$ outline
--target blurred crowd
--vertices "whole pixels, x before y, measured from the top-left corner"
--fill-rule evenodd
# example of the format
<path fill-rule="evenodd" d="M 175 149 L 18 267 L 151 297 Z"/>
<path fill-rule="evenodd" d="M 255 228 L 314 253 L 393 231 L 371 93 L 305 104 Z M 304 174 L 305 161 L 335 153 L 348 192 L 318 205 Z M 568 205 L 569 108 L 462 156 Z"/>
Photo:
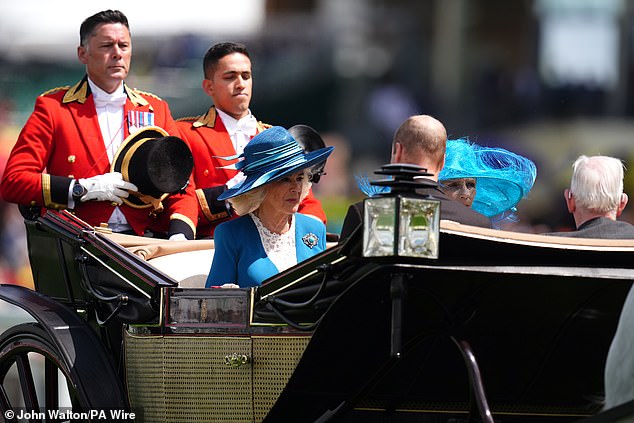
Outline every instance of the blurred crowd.
<path fill-rule="evenodd" d="M 16 205 L 0 200 L 0 283 L 9 283 L 32 287 L 33 283 L 28 258 L 25 228 L 22 217 Z M 0 172 L 3 172 L 5 163 L 11 148 L 15 142 L 19 129 L 16 124 L 11 122 L 11 114 L 12 110 L 9 102 L 0 102 Z"/>

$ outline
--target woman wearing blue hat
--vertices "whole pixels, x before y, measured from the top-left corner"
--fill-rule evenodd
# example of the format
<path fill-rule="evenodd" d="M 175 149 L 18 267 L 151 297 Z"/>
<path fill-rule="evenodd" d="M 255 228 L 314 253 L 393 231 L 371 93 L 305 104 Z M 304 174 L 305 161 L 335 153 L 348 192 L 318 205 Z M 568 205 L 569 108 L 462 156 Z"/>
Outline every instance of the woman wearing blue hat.
<path fill-rule="evenodd" d="M 528 195 L 536 179 L 536 166 L 530 159 L 501 148 L 480 146 L 465 139 L 447 140 L 445 160 L 445 164 L 439 175 L 439 184 L 444 193 L 449 196 L 491 219 L 494 224 L 503 220 L 513 220 L 517 203 Z"/>
<path fill-rule="evenodd" d="M 245 178 L 242 182 L 220 195 L 219 200 L 229 200 L 239 218 L 219 224 L 214 234 L 215 252 L 206 287 L 236 284 L 242 287 L 259 286 L 262 281 L 324 250 L 326 245 L 326 229 L 323 223 L 311 217 L 297 213 L 300 202 L 307 194 L 311 184 L 310 168 L 326 160 L 335 147 L 327 147 L 306 153 L 286 129 L 276 126 L 257 134 L 246 146 L 243 153 L 237 156 L 224 157 L 225 160 L 243 158 L 232 166 L 243 173 Z"/>

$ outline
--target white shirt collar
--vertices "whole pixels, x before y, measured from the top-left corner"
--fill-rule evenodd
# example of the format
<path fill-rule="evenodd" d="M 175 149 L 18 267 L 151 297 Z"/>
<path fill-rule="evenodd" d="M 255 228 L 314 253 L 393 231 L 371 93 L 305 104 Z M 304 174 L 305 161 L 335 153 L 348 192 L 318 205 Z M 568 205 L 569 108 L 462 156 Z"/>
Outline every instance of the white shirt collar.
<path fill-rule="evenodd" d="M 117 98 L 126 97 L 124 90 L 123 82 L 119 86 L 113 93 L 108 93 L 103 90 L 99 87 L 88 77 L 88 82 L 92 93 L 95 99 L 100 99 L 107 100 Z"/>
<path fill-rule="evenodd" d="M 221 110 L 216 108 L 216 110 L 222 121 L 228 133 L 231 138 L 237 132 L 238 126 L 239 121 Z M 248 120 L 255 119 L 249 110 L 249 114 L 239 120 Z M 254 136 L 255 132 L 247 135 Z"/>

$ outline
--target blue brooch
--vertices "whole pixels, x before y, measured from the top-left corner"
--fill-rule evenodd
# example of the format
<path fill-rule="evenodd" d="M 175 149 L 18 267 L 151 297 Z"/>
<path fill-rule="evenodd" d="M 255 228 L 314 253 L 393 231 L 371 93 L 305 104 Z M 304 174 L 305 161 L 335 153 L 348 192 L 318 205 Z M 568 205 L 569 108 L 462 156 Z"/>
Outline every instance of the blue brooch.
<path fill-rule="evenodd" d="M 317 245 L 319 238 L 314 234 L 312 233 L 308 233 L 301 238 L 305 245 L 306 245 L 311 249 Z"/>

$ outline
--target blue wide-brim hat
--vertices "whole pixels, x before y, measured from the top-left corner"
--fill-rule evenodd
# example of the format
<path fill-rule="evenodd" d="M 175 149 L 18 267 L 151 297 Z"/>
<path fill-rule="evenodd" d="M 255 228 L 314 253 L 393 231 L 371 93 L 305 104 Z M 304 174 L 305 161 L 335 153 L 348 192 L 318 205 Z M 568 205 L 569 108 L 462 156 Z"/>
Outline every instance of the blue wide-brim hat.
<path fill-rule="evenodd" d="M 536 166 L 530 159 L 501 148 L 481 146 L 470 142 L 466 139 L 447 140 L 445 165 L 439 175 L 439 180 L 466 178 L 475 178 L 477 182 L 476 189 L 476 195 L 471 206 L 474 210 L 489 217 L 496 216 L 508 212 L 513 212 L 520 200 L 526 197 L 533 186 L 536 178 Z"/>
<path fill-rule="evenodd" d="M 305 153 L 299 144 L 285 128 L 278 126 L 274 126 L 257 134 L 246 146 L 242 154 L 220 158 L 224 160 L 232 160 L 241 158 L 244 159 L 232 165 L 223 168 L 233 168 L 242 172 L 246 178 L 240 183 L 219 195 L 217 200 L 223 200 L 240 195 L 271 182 L 275 181 L 326 160 L 333 150 L 332 146 Z"/>

